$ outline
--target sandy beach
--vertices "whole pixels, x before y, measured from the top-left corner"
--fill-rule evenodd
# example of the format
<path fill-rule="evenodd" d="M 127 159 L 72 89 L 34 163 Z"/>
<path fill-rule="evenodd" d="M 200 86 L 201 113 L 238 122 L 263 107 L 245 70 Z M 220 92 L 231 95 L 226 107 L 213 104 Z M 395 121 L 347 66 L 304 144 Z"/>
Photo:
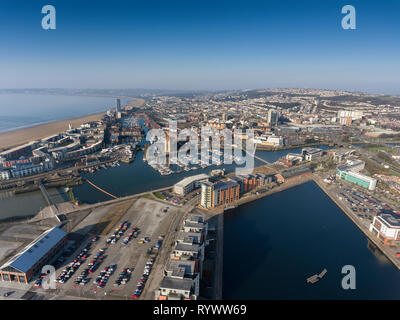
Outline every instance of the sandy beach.
<path fill-rule="evenodd" d="M 80 126 L 82 124 L 87 122 L 100 120 L 105 113 L 105 112 L 100 113 L 88 115 L 81 117 L 57 121 L 39 125 L 21 129 L 14 130 L 2 133 L 0 133 L 0 150 L 8 149 L 14 146 L 20 145 L 31 141 L 41 139 L 51 135 L 59 133 L 68 129 L 69 123 L 74 127 Z"/>
<path fill-rule="evenodd" d="M 73 118 L 57 121 L 47 123 L 26 128 L 13 130 L 6 132 L 0 134 L 0 151 L 32 141 L 41 139 L 49 136 L 55 134 L 60 133 L 68 129 L 69 123 L 74 129 L 84 123 L 100 120 L 106 112 L 105 110 L 104 112 L 82 116 L 82 117 Z M 140 106 L 144 104 L 144 99 L 136 98 L 129 98 L 132 100 L 127 105 L 134 106 Z"/>

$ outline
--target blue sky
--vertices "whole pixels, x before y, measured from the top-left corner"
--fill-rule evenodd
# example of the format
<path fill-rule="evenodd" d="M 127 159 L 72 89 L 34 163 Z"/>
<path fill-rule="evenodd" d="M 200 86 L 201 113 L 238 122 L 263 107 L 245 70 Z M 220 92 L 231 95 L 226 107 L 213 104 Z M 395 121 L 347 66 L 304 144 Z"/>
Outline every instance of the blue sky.
<path fill-rule="evenodd" d="M 356 90 L 371 92 L 400 94 L 400 61 L 399 56 L 400 40 L 400 1 L 339 0 L 211 1 L 139 1 L 117 0 L 112 1 L 74 0 L 1 0 L 0 8 L 0 88 L 143 88 L 203 90 L 212 89 L 287 87 L 309 87 Z M 49 31 L 41 29 L 41 7 L 47 4 L 54 5 L 57 11 L 57 29 Z M 357 30 L 343 30 L 341 26 L 341 7 L 347 4 L 354 5 L 357 13 Z"/>

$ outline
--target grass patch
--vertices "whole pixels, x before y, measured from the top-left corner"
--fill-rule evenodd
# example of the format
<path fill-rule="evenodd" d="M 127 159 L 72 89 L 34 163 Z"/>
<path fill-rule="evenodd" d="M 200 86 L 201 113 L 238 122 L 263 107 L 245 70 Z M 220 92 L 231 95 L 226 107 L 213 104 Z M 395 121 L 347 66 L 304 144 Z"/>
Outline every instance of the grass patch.
<path fill-rule="evenodd" d="M 155 192 L 154 194 L 156 198 L 157 197 L 159 199 L 164 200 L 165 198 L 166 197 L 159 192 Z"/>
<path fill-rule="evenodd" d="M 140 197 L 148 199 L 153 200 L 154 199 L 151 194 L 146 194 Z"/>
<path fill-rule="evenodd" d="M 365 149 L 373 152 L 377 152 L 381 150 L 382 150 L 388 153 L 393 153 L 394 149 L 395 148 L 383 145 L 379 145 L 373 144 L 375 145 L 366 145 L 362 147 Z"/>
<path fill-rule="evenodd" d="M 70 188 L 68 192 L 69 197 L 71 202 L 74 202 L 75 200 L 74 194 L 72 188 Z"/>

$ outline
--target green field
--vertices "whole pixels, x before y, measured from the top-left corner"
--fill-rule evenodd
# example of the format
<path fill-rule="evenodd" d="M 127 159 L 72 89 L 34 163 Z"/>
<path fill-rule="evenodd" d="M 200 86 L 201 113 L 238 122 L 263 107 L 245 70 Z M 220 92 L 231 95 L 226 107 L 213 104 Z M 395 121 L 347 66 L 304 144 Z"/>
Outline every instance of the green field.
<path fill-rule="evenodd" d="M 154 195 L 159 199 L 164 200 L 165 199 L 165 195 L 164 197 L 160 192 L 155 192 Z"/>

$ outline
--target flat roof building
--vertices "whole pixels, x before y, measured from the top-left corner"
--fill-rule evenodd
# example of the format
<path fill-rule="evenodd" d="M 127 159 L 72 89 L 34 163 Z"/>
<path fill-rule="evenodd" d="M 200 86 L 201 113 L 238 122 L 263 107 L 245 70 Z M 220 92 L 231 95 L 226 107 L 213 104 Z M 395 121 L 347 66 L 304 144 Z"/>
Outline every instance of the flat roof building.
<path fill-rule="evenodd" d="M 313 161 L 314 159 L 319 158 L 323 155 L 323 150 L 318 148 L 316 148 L 306 147 L 302 149 L 301 153 L 306 161 Z"/>
<path fill-rule="evenodd" d="M 191 240 L 191 243 L 195 244 L 199 244 L 203 243 L 203 233 L 199 232 L 187 232 L 181 231 L 178 235 L 176 242 L 189 243 Z"/>
<path fill-rule="evenodd" d="M 348 166 L 342 165 L 343 166 L 338 166 L 336 170 L 336 176 L 347 181 L 355 184 L 366 189 L 373 190 L 376 188 L 377 180 L 374 178 L 369 177 L 358 172 L 353 172 Z"/>
<path fill-rule="evenodd" d="M 374 217 L 369 229 L 373 233 L 386 244 L 390 244 L 394 245 L 396 241 L 400 241 L 400 217 L 393 214 L 386 213 L 380 214 Z"/>
<path fill-rule="evenodd" d="M 158 295 L 157 299 L 162 300 L 195 300 L 196 298 L 193 291 L 193 281 L 189 279 L 181 278 L 164 277 L 161 283 L 158 291 Z"/>
<path fill-rule="evenodd" d="M 208 181 L 209 177 L 207 174 L 200 174 L 194 176 L 188 177 L 180 181 L 174 185 L 173 190 L 174 193 L 184 196 L 189 193 L 193 190 L 200 187 L 202 182 L 204 182 Z"/>

